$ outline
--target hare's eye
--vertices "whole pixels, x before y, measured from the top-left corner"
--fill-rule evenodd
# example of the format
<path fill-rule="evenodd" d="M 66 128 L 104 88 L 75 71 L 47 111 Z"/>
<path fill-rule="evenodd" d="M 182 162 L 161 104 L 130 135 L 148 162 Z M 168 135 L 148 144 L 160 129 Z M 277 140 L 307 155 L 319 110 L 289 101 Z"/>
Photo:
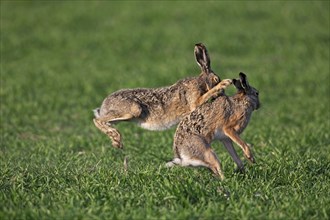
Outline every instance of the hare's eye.
<path fill-rule="evenodd" d="M 259 92 L 256 92 L 256 96 L 259 96 Z"/>

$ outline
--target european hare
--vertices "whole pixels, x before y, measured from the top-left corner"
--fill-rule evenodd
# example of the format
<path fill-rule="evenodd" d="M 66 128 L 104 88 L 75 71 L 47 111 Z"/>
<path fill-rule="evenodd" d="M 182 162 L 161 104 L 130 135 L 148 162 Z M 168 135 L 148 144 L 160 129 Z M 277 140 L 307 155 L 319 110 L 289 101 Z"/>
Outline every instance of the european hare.
<path fill-rule="evenodd" d="M 191 112 L 199 106 L 231 84 L 231 80 L 224 80 L 220 82 L 220 78 L 211 70 L 210 59 L 206 47 L 200 43 L 195 45 L 194 52 L 196 60 L 202 71 L 200 75 L 196 77 L 188 78 L 179 81 L 173 85 L 166 87 L 150 89 L 145 88 L 129 89 L 120 90 L 109 95 L 103 102 L 100 108 L 94 110 L 95 117 L 93 120 L 96 127 L 100 129 L 103 133 L 107 134 L 112 141 L 113 146 L 119 148 L 123 148 L 121 136 L 118 130 L 113 127 L 114 124 L 121 121 L 129 121 L 137 123 L 143 128 L 150 130 L 162 130 L 167 129 L 176 124 L 187 114 Z"/>
<path fill-rule="evenodd" d="M 182 119 L 177 128 L 174 138 L 173 150 L 174 152 L 174 159 L 166 164 L 169 168 L 174 165 L 189 166 L 205 166 L 212 170 L 214 174 L 219 175 L 223 180 L 224 176 L 220 162 L 216 154 L 211 147 L 212 140 L 220 140 L 224 145 L 237 165 L 239 169 L 243 170 L 244 166 L 233 146 L 233 141 L 242 148 L 244 155 L 250 162 L 254 163 L 255 161 L 249 146 L 239 136 L 248 124 L 253 111 L 259 108 L 260 104 L 257 90 L 249 85 L 245 73 L 239 73 L 240 79 L 238 80 L 233 79 L 233 84 L 238 90 L 236 94 L 230 97 L 225 95 L 217 97 L 213 102 L 204 104 Z"/>

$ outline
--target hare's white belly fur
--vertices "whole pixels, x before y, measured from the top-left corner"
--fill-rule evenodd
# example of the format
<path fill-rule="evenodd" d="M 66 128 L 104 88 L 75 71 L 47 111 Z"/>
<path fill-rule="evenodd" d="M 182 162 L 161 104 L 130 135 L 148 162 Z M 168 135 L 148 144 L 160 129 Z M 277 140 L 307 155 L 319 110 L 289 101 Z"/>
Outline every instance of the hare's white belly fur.
<path fill-rule="evenodd" d="M 181 165 L 184 166 L 209 166 L 206 163 L 201 160 L 193 159 L 191 157 L 184 154 L 179 155 L 181 156 Z"/>
<path fill-rule="evenodd" d="M 137 123 L 139 126 L 145 129 L 149 130 L 153 130 L 157 131 L 164 130 L 168 129 L 175 125 L 179 123 L 179 119 L 173 119 L 175 120 L 163 121 L 144 121 L 138 120 Z"/>

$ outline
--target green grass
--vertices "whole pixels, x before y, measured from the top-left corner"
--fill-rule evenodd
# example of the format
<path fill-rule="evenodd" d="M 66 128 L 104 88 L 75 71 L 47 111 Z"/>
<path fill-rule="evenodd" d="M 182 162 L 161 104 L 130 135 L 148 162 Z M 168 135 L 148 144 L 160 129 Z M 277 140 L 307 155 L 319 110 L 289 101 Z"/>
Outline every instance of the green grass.
<path fill-rule="evenodd" d="M 330 131 L 329 16 L 329 2 L 325 1 L 217 2 L 116 2 L 94 1 L 89 3 L 81 1 L 64 2 L 16 1 L 1 1 L 1 135 L 0 158 L 0 219 L 285 219 L 330 219 Z M 122 88 L 147 87 L 157 87 L 171 84 L 182 78 L 199 74 L 199 70 L 193 56 L 193 47 L 196 42 L 205 42 L 211 57 L 213 69 L 223 78 L 235 78 L 241 70 L 248 75 L 250 84 L 260 90 L 262 108 L 254 113 L 251 122 L 241 137 L 249 143 L 253 143 L 257 164 L 246 168 L 246 175 L 235 174 L 233 161 L 220 143 L 213 145 L 223 164 L 226 180 L 221 182 L 204 168 L 165 168 L 164 163 L 172 158 L 172 145 L 174 129 L 161 132 L 153 132 L 142 129 L 133 124 L 125 123 L 117 125 L 124 138 L 125 150 L 121 151 L 113 148 L 109 139 L 95 128 L 92 122 L 92 109 L 98 107 L 107 94 Z M 129 157 L 128 170 L 124 170 L 123 162 L 125 157 Z M 237 148 L 238 153 L 242 156 L 241 150 Z"/>

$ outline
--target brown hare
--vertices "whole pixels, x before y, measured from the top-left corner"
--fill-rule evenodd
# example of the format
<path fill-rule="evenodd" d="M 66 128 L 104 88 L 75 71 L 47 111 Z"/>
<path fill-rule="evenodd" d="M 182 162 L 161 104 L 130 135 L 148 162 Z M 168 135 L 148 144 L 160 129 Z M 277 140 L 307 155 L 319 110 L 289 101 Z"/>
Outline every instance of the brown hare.
<path fill-rule="evenodd" d="M 172 85 L 167 87 L 148 89 L 149 88 L 126 89 L 120 90 L 109 95 L 103 102 L 100 108 L 94 110 L 95 117 L 93 120 L 96 127 L 109 136 L 112 141 L 113 146 L 119 148 L 123 148 L 121 136 L 118 130 L 114 128 L 114 124 L 121 121 L 128 121 L 135 122 L 143 128 L 150 130 L 165 130 L 175 125 L 187 114 L 191 112 L 197 107 L 216 95 L 229 85 L 231 84 L 231 80 L 224 80 L 220 82 L 220 78 L 211 70 L 210 59 L 206 47 L 200 43 L 195 45 L 194 52 L 196 60 L 202 71 L 199 76 L 190 78 L 183 79 Z"/>
<path fill-rule="evenodd" d="M 224 176 L 219 159 L 211 147 L 212 140 L 220 140 L 224 145 L 237 165 L 239 170 L 243 170 L 244 166 L 237 154 L 233 146 L 233 142 L 239 145 L 243 151 L 245 156 L 250 162 L 254 163 L 255 161 L 249 146 L 239 136 L 248 125 L 252 112 L 260 107 L 258 91 L 249 85 L 245 73 L 239 73 L 240 80 L 233 79 L 233 84 L 237 89 L 237 93 L 230 97 L 225 95 L 219 96 L 212 102 L 205 103 L 182 119 L 177 128 L 174 138 L 173 150 L 174 152 L 174 159 L 166 164 L 167 168 L 175 165 L 186 166 L 203 166 L 208 167 L 211 171 L 223 180 Z"/>

